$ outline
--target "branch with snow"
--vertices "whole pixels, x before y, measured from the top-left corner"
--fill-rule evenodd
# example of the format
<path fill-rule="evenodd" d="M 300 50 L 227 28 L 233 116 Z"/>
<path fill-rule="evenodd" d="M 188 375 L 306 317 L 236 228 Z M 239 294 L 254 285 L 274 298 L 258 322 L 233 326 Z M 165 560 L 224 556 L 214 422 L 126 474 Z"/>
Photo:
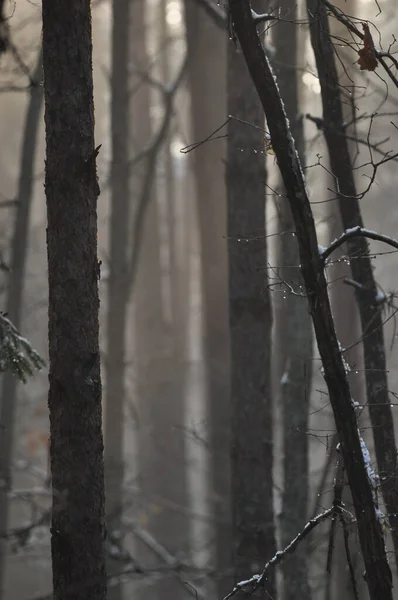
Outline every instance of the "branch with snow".
<path fill-rule="evenodd" d="M 278 551 L 265 565 L 261 574 L 253 575 L 250 579 L 241 581 L 235 585 L 233 589 L 223 600 L 228 600 L 237 593 L 243 591 L 247 592 L 251 594 L 266 581 L 268 570 L 273 566 L 280 564 L 288 554 L 292 554 L 300 543 L 305 539 L 314 528 L 328 518 L 335 512 L 336 508 L 334 505 L 333 507 L 327 510 L 308 521 L 304 528 L 282 551 Z"/>
<path fill-rule="evenodd" d="M 351 238 L 358 237 L 363 237 L 385 243 L 398 250 L 398 241 L 388 236 L 358 226 L 346 230 L 340 237 L 334 240 L 327 248 L 319 247 L 319 252 L 321 260 L 325 263 L 328 257 L 338 248 Z"/>

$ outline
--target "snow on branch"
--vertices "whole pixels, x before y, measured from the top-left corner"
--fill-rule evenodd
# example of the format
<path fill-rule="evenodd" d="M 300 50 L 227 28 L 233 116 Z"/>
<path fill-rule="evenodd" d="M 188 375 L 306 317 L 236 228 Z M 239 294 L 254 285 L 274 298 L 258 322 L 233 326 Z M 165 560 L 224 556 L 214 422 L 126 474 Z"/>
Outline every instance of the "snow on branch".
<path fill-rule="evenodd" d="M 28 340 L 22 337 L 16 328 L 4 313 L 0 313 L 0 372 L 4 372 L 9 371 L 16 375 L 22 382 L 26 383 L 28 377 L 33 375 L 35 370 L 39 370 L 44 367 L 45 363 L 38 353 L 34 350 Z"/>
<path fill-rule="evenodd" d="M 363 237 L 385 243 L 393 247 L 398 250 L 398 241 L 388 236 L 358 226 L 346 230 L 339 238 L 335 240 L 326 248 L 319 247 L 320 257 L 324 263 L 331 254 L 339 247 L 351 238 L 358 237 Z"/>
<path fill-rule="evenodd" d="M 266 581 L 269 568 L 277 565 L 281 563 L 287 555 L 293 553 L 296 549 L 300 542 L 304 540 L 315 527 L 328 518 L 335 512 L 336 506 L 333 507 L 316 516 L 308 522 L 300 533 L 286 546 L 284 550 L 278 551 L 265 565 L 261 574 L 254 575 L 249 579 L 238 582 L 230 593 L 225 596 L 224 600 L 228 600 L 240 591 L 245 591 L 251 594 Z"/>

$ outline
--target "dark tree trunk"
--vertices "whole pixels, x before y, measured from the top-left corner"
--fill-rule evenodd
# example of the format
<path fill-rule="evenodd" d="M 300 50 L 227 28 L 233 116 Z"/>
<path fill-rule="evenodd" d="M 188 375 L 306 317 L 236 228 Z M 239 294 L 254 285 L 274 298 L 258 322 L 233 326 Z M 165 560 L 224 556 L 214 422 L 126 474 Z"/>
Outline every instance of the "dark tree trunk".
<path fill-rule="evenodd" d="M 25 123 L 18 186 L 16 215 L 11 252 L 11 271 L 9 275 L 9 285 L 6 308 L 6 313 L 17 329 L 21 326 L 26 265 L 28 250 L 30 217 L 33 194 L 34 180 L 34 167 L 43 100 L 42 75 L 42 55 L 40 51 L 33 79 L 37 84 L 30 88 L 30 96 Z M 0 487 L 0 534 L 2 539 L 7 530 L 9 508 L 9 495 L 12 485 L 12 471 L 11 467 L 13 451 L 16 405 L 18 381 L 15 375 L 11 373 L 5 373 L 2 378 L 0 420 L 0 477 L 7 485 Z M 6 552 L 6 542 L 0 539 L 0 597 L 4 590 L 4 579 Z"/>
<path fill-rule="evenodd" d="M 273 427 L 270 376 L 270 359 L 272 312 L 265 268 L 267 264 L 265 204 L 265 190 L 266 174 L 264 154 L 257 151 L 263 144 L 264 114 L 242 55 L 237 53 L 234 45 L 230 43 L 228 55 L 228 114 L 257 126 L 261 129 L 231 119 L 228 128 L 227 183 L 229 274 L 229 314 L 231 349 L 231 366 L 232 438 L 231 442 L 232 496 L 234 535 L 233 543 L 235 576 L 238 581 L 259 571 L 262 564 L 273 556 L 276 550 L 273 498 Z M 270 574 L 266 588 L 269 597 L 276 598 L 275 574 Z"/>
<path fill-rule="evenodd" d="M 290 131 L 276 81 L 262 47 L 251 12 L 250 5 L 244 0 L 230 0 L 231 20 L 244 55 L 254 84 L 261 100 L 270 131 L 274 148 L 294 219 L 300 252 L 300 264 L 307 294 L 330 400 L 333 411 L 350 489 L 352 494 L 362 552 L 365 564 L 367 585 L 371 600 L 392 600 L 392 576 L 387 560 L 383 534 L 377 516 L 360 443 L 355 411 L 352 401 L 342 357 L 335 332 L 322 262 L 320 258 L 314 220 L 300 163 Z"/>
<path fill-rule="evenodd" d="M 353 278 L 361 287 L 356 293 L 362 328 L 367 398 L 374 439 L 376 457 L 381 481 L 381 488 L 390 522 L 395 553 L 395 560 L 398 565 L 398 488 L 396 481 L 398 472 L 397 451 L 392 413 L 390 403 L 386 362 L 382 312 L 377 300 L 377 288 L 374 277 L 366 239 L 358 236 L 347 243 L 349 256 L 361 257 L 361 260 L 351 260 L 351 267 Z M 316 61 L 322 96 L 325 140 L 327 144 L 332 172 L 338 193 L 341 218 L 344 230 L 357 226 L 363 227 L 363 222 L 358 199 L 348 142 L 345 129 L 338 77 L 335 61 L 335 52 L 330 35 L 328 18 L 326 8 L 316 0 L 307 0 L 307 6 L 310 17 L 310 27 L 311 39 Z"/>
<path fill-rule="evenodd" d="M 99 308 L 98 288 L 99 266 L 97 258 L 97 200 L 99 189 L 96 174 L 96 152 L 94 142 L 94 117 L 92 64 L 91 1 L 87 0 L 43 0 L 43 59 L 45 83 L 46 169 L 45 179 L 48 225 L 47 234 L 49 289 L 49 372 L 50 452 L 53 490 L 53 505 L 51 539 L 54 596 L 56 600 L 106 600 L 106 583 L 104 561 L 104 483 L 98 312 Z"/>

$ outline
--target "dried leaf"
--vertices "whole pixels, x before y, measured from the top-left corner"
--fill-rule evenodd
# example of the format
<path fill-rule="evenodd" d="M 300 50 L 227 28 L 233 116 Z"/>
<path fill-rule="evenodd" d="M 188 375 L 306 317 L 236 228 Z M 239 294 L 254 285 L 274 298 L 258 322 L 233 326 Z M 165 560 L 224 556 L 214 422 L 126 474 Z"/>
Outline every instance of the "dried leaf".
<path fill-rule="evenodd" d="M 360 70 L 374 71 L 378 64 L 375 54 L 375 49 L 373 39 L 369 27 L 367 23 L 362 23 L 364 34 L 363 42 L 364 46 L 358 52 L 359 58 L 357 62 L 360 66 Z"/>
<path fill-rule="evenodd" d="M 265 153 L 268 155 L 275 155 L 275 152 L 273 148 L 271 143 L 271 139 L 269 135 L 267 133 L 264 138 L 264 145 Z"/>

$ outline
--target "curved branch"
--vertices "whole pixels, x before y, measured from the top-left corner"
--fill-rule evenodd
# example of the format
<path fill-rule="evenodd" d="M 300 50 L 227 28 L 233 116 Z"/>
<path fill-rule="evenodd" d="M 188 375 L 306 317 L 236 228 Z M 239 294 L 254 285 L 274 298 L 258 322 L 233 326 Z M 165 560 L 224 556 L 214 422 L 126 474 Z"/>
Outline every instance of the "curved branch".
<path fill-rule="evenodd" d="M 358 226 L 353 228 L 346 230 L 339 238 L 335 240 L 327 247 L 320 252 L 320 256 L 324 264 L 327 259 L 334 251 L 348 240 L 354 237 L 363 237 L 388 244 L 390 246 L 398 250 L 398 241 L 388 236 Z"/>

